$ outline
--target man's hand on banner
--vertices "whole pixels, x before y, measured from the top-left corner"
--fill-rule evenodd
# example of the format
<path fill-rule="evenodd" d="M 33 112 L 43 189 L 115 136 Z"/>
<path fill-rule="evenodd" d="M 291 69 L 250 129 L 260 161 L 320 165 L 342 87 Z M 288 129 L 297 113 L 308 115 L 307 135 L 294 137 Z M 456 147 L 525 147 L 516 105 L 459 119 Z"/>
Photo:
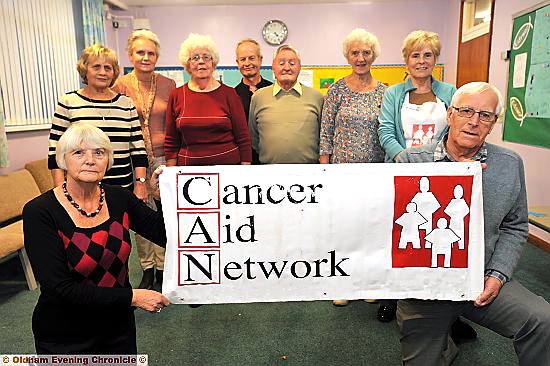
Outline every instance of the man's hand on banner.
<path fill-rule="evenodd" d="M 149 312 L 160 312 L 162 309 L 170 304 L 170 301 L 162 294 L 158 292 L 152 290 L 142 289 L 133 289 L 132 306 L 135 306 Z"/>
<path fill-rule="evenodd" d="M 151 192 L 155 200 L 160 200 L 159 179 L 159 175 L 162 173 L 163 169 L 167 166 L 163 165 L 159 165 L 154 171 L 151 177 L 150 184 Z"/>
<path fill-rule="evenodd" d="M 494 277 L 490 276 L 485 276 L 484 290 L 477 298 L 474 303 L 475 307 L 480 307 L 485 306 L 491 303 L 497 297 L 501 287 L 502 287 L 502 282 L 498 279 Z"/>

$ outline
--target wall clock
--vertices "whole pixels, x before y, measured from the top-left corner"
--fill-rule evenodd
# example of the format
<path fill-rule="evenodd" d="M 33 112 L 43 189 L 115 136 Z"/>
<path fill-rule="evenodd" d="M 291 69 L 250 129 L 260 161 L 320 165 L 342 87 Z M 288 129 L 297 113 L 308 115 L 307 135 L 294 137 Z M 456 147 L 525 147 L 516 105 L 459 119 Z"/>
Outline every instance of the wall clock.
<path fill-rule="evenodd" d="M 270 20 L 263 26 L 262 33 L 262 37 L 268 44 L 276 46 L 281 45 L 286 39 L 288 35 L 288 30 L 286 25 L 283 21 L 279 20 Z"/>

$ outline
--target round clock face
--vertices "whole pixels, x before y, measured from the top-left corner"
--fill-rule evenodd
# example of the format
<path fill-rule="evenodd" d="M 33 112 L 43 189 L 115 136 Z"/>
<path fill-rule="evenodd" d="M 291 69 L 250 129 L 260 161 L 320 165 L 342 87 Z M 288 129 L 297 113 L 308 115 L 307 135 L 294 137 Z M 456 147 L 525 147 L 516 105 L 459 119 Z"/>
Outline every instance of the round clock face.
<path fill-rule="evenodd" d="M 284 22 L 277 20 L 269 20 L 264 26 L 262 31 L 262 35 L 264 39 L 268 44 L 273 45 L 281 45 L 286 39 L 288 34 L 288 30 Z"/>

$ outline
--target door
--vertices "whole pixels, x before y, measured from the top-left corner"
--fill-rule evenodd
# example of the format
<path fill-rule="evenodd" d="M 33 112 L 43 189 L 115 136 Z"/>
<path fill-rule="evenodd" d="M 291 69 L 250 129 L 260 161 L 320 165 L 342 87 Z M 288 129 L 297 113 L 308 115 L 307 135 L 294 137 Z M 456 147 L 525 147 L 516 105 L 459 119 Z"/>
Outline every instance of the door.
<path fill-rule="evenodd" d="M 456 84 L 457 88 L 469 82 L 476 81 L 488 81 L 489 74 L 492 27 L 492 20 L 494 12 L 494 0 L 463 0 L 461 3 L 461 16 L 459 38 L 457 68 L 457 77 Z"/>

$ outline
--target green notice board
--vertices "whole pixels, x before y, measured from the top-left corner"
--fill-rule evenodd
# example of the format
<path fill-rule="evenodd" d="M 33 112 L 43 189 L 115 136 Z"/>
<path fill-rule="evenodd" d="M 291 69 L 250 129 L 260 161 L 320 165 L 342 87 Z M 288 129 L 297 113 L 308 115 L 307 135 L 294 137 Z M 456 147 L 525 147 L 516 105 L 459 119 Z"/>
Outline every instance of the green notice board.
<path fill-rule="evenodd" d="M 505 116 L 503 140 L 541 147 L 550 148 L 550 2 L 545 2 L 536 9 L 531 9 L 514 17 L 513 26 L 509 67 L 509 76 L 507 92 L 507 107 Z"/>

